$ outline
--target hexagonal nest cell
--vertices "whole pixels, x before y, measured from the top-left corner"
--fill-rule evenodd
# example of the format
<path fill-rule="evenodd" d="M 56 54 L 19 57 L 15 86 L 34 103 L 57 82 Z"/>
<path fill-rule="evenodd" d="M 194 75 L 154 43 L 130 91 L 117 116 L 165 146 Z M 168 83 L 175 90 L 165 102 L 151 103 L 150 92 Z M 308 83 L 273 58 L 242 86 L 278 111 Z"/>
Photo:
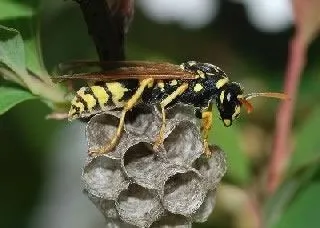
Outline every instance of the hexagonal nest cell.
<path fill-rule="evenodd" d="M 199 122 L 194 116 L 194 111 L 192 107 L 177 105 L 168 110 L 165 138 L 164 143 L 155 151 L 152 146 L 160 128 L 161 120 L 158 110 L 145 106 L 140 106 L 129 114 L 126 119 L 123 133 L 119 143 L 114 151 L 94 158 L 88 157 L 82 176 L 84 187 L 84 191 L 106 218 L 107 227 L 191 227 L 193 222 L 205 222 L 214 208 L 216 191 L 218 185 L 226 170 L 226 160 L 223 152 L 218 146 L 210 146 L 213 153 L 211 158 L 203 157 L 203 147 Z M 102 114 L 95 115 L 88 123 L 86 130 L 89 150 L 106 144 L 114 134 L 119 116 L 119 112 L 108 111 Z"/>

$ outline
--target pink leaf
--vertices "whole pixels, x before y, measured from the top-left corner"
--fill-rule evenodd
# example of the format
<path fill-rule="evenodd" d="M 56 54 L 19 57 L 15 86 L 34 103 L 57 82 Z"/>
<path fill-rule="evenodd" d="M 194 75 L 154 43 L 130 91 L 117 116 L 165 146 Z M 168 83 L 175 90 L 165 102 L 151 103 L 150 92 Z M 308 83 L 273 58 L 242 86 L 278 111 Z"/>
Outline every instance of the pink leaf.
<path fill-rule="evenodd" d="M 296 33 L 300 35 L 304 44 L 307 46 L 316 36 L 319 31 L 320 27 L 320 1 L 318 0 L 294 0 L 292 1 L 293 5 L 293 11 L 295 19 L 296 31 Z"/>

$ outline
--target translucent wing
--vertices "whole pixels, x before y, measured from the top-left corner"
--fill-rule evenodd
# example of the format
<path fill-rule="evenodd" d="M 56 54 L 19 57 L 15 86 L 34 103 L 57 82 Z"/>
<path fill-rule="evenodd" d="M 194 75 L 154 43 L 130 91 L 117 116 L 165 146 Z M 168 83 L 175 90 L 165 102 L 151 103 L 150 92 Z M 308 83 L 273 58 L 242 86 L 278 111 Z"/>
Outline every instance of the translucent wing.
<path fill-rule="evenodd" d="M 149 62 L 139 61 L 128 61 L 106 62 L 98 62 L 83 61 L 79 62 L 74 62 L 60 65 L 60 70 L 63 72 L 75 70 L 80 71 L 80 68 L 88 67 L 95 68 L 95 72 L 83 73 L 76 73 L 66 74 L 59 76 L 54 77 L 53 79 L 55 82 L 59 82 L 67 80 L 78 80 L 101 81 L 105 81 L 127 79 L 142 79 L 151 77 L 155 79 L 184 79 L 188 80 L 196 78 L 196 74 L 186 71 L 185 71 L 178 66 L 180 65 L 176 65 L 168 63 Z M 96 70 L 97 66 L 102 70 Z"/>

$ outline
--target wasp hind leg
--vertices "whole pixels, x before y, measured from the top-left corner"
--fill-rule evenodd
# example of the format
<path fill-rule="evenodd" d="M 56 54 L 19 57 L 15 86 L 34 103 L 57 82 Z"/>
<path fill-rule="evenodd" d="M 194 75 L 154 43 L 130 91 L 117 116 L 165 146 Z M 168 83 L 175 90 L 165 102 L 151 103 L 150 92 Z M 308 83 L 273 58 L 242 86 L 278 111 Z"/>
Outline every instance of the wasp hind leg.
<path fill-rule="evenodd" d="M 212 104 L 210 104 L 205 110 L 201 112 L 201 117 L 202 123 L 201 130 L 203 139 L 204 153 L 207 157 L 211 157 L 212 153 L 209 148 L 208 139 L 208 135 L 210 130 L 212 126 Z"/>
<path fill-rule="evenodd" d="M 162 122 L 160 130 L 158 135 L 155 141 L 153 148 L 156 149 L 162 144 L 164 140 L 164 136 L 166 124 L 166 118 L 165 107 L 169 104 L 180 95 L 188 88 L 188 83 L 184 83 L 180 86 L 173 92 L 164 99 L 160 104 L 162 116 Z"/>
<path fill-rule="evenodd" d="M 148 87 L 152 86 L 153 84 L 154 79 L 152 78 L 148 78 L 141 81 L 139 86 L 138 88 L 131 98 L 127 101 L 122 110 L 118 126 L 116 132 L 113 136 L 111 140 L 106 143 L 105 145 L 100 148 L 88 151 L 90 156 L 95 156 L 107 153 L 113 150 L 117 146 L 123 130 L 126 113 L 132 109 L 137 103 L 141 97 L 143 93 L 145 88 Z"/>

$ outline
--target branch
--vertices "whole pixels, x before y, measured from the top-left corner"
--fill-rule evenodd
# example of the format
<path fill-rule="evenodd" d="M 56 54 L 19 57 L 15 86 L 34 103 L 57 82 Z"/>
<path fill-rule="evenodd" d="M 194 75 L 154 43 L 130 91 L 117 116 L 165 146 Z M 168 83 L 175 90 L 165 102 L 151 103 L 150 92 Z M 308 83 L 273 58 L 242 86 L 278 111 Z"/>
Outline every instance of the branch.
<path fill-rule="evenodd" d="M 116 61 L 125 59 L 125 35 L 127 31 L 133 16 L 133 0 L 120 0 L 116 1 L 108 0 L 74 0 L 79 3 L 81 9 L 84 16 L 85 21 L 87 25 L 89 34 L 92 38 L 95 44 L 96 48 L 100 61 L 108 61 L 112 60 Z"/>
<path fill-rule="evenodd" d="M 274 146 L 271 159 L 269 164 L 267 189 L 269 193 L 272 193 L 278 186 L 282 178 L 285 168 L 285 166 L 289 159 L 291 150 L 289 143 L 289 139 L 293 116 L 294 106 L 301 75 L 306 62 L 306 55 L 308 46 L 315 38 L 318 34 L 320 29 L 320 16 L 319 18 L 320 2 L 317 0 L 294 0 L 292 1 L 295 20 L 296 33 L 289 47 L 289 57 L 285 77 L 284 91 L 289 97 L 291 101 L 286 101 L 281 104 L 278 111 L 274 141 Z"/>
<path fill-rule="evenodd" d="M 295 36 L 292 41 L 290 45 L 290 51 L 288 63 L 286 73 L 285 79 L 284 92 L 289 96 L 290 100 L 283 101 L 278 110 L 276 123 L 276 127 L 274 139 L 274 146 L 270 164 L 269 167 L 268 184 L 267 188 L 270 193 L 274 191 L 280 182 L 282 177 L 283 172 L 285 168 L 290 155 L 289 140 L 292 123 L 294 109 L 298 86 L 300 81 L 300 77 L 304 67 L 305 63 L 305 47 L 299 36 Z"/>

